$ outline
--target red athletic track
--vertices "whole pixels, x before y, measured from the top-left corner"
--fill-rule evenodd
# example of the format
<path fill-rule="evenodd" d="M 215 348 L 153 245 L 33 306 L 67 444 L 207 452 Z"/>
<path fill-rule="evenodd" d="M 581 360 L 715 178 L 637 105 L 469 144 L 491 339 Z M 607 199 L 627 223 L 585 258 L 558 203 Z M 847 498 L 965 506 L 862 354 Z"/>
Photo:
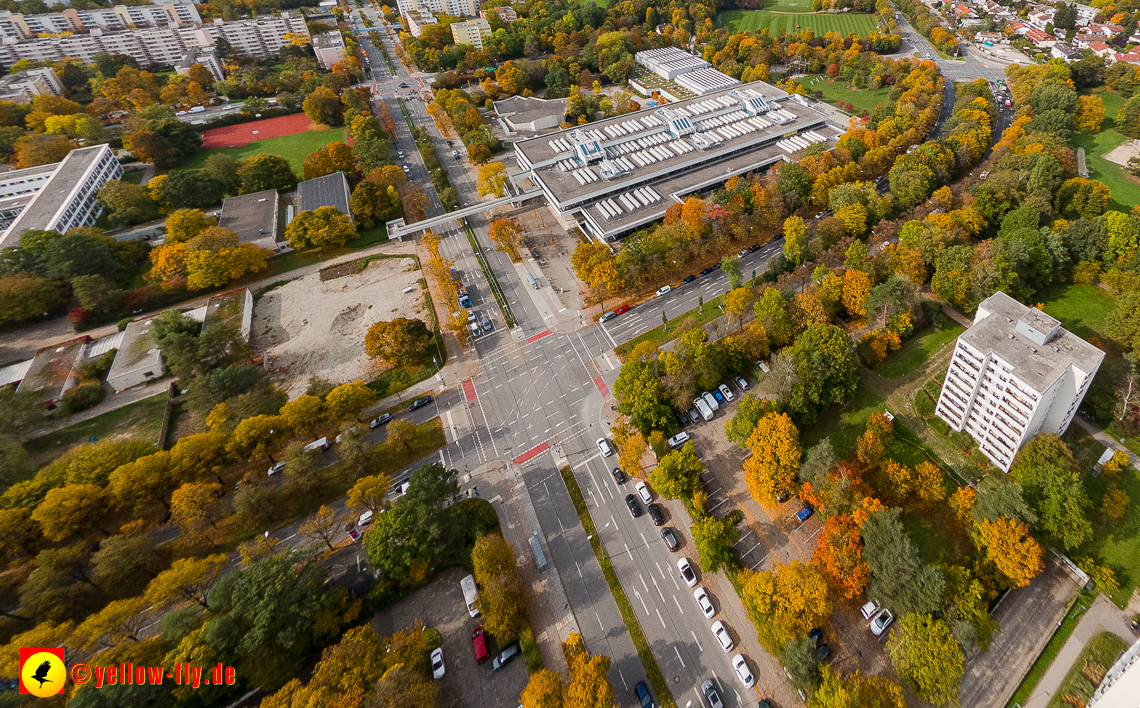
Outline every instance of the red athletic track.
<path fill-rule="evenodd" d="M 257 139 L 261 140 L 304 132 L 309 129 L 311 121 L 303 112 L 291 115 L 207 130 L 203 132 L 202 150 L 236 146 L 243 146 Z M 252 130 L 260 131 L 257 136 L 253 135 Z"/>

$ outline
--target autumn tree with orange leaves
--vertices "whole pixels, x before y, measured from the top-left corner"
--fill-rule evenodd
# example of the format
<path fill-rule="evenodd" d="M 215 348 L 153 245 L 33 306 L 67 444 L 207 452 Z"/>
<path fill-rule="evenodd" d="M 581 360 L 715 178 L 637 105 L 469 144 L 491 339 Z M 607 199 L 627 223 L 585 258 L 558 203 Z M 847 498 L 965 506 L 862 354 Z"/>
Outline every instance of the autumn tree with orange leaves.
<path fill-rule="evenodd" d="M 747 444 L 753 451 L 752 456 L 744 462 L 744 470 L 750 494 L 765 507 L 776 507 L 779 495 L 794 492 L 796 474 L 802 457 L 798 430 L 786 413 L 769 413 L 760 419 L 748 439 Z"/>
<path fill-rule="evenodd" d="M 772 654 L 778 655 L 781 647 L 793 639 L 804 636 L 814 627 L 819 626 L 831 614 L 832 605 L 828 595 L 826 579 L 821 571 L 813 565 L 793 561 L 785 565 L 779 565 L 771 572 L 752 573 L 743 569 L 738 576 L 742 589 L 742 598 L 744 606 L 757 629 L 759 642 Z"/>
<path fill-rule="evenodd" d="M 851 599 L 863 591 L 870 579 L 870 568 L 862 558 L 863 543 L 856 523 L 850 515 L 843 514 L 828 517 L 819 535 L 819 539 L 812 560 L 813 564 L 823 573 L 831 587 L 842 593 L 845 598 Z"/>
<path fill-rule="evenodd" d="M 983 519 L 976 526 L 976 536 L 979 544 L 985 548 L 987 558 L 1017 587 L 1024 587 L 1044 569 L 1043 558 L 1044 548 L 1029 535 L 1029 527 L 1025 522 L 1005 517 L 1001 517 L 994 521 Z"/>

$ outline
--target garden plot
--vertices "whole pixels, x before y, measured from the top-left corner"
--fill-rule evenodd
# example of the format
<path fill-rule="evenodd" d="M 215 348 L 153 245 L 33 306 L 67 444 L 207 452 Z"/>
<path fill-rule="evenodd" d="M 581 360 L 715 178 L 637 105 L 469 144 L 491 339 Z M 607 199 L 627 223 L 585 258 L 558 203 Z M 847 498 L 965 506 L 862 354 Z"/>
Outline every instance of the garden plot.
<path fill-rule="evenodd" d="M 310 376 L 319 376 L 336 384 L 373 378 L 387 368 L 381 361 L 368 359 L 364 349 L 364 339 L 369 328 L 377 322 L 403 317 L 429 320 L 423 305 L 423 293 L 418 283 L 421 273 L 411 258 L 372 260 L 360 273 L 323 281 L 317 273 L 290 282 L 267 292 L 256 305 L 253 326 L 253 349 L 264 361 L 264 367 L 270 378 L 294 399 L 305 391 Z"/>

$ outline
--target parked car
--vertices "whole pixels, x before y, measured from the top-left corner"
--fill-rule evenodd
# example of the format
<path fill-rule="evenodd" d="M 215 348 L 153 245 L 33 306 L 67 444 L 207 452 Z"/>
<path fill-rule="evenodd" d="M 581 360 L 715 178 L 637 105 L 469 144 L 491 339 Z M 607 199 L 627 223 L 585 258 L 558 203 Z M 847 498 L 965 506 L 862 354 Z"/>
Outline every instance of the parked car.
<path fill-rule="evenodd" d="M 484 332 L 487 333 L 491 332 L 493 328 L 493 324 L 490 318 L 485 314 L 484 314 L 482 318 L 482 324 Z"/>
<path fill-rule="evenodd" d="M 822 644 L 817 649 L 816 653 L 818 663 L 826 663 L 831 654 L 830 648 L 828 644 Z"/>
<path fill-rule="evenodd" d="M 399 498 L 407 494 L 407 492 L 410 487 L 410 480 L 408 480 L 398 484 L 394 487 L 394 494 L 393 499 Z"/>
<path fill-rule="evenodd" d="M 692 423 L 696 423 L 700 421 L 701 417 L 695 407 L 690 406 L 686 409 L 686 413 L 688 417 Z"/>
<path fill-rule="evenodd" d="M 700 271 L 699 275 L 702 276 L 708 275 L 714 271 L 714 268 L 710 266 Z"/>
<path fill-rule="evenodd" d="M 870 629 L 875 636 L 881 636 L 893 621 L 893 615 L 890 610 L 883 607 L 880 611 L 870 623 Z"/>
<path fill-rule="evenodd" d="M 609 442 L 604 438 L 598 438 L 596 443 L 603 457 L 608 457 L 612 455 L 614 451 Z"/>
<path fill-rule="evenodd" d="M 755 682 L 754 677 L 750 669 L 744 656 L 740 654 L 735 654 L 732 659 L 731 664 L 739 679 L 745 688 L 752 688 Z"/>
<path fill-rule="evenodd" d="M 655 526 L 662 526 L 665 521 L 661 508 L 658 504 L 653 503 L 647 505 L 648 513 Z"/>
<path fill-rule="evenodd" d="M 655 708 L 655 704 L 651 695 L 644 681 L 636 683 L 635 689 L 635 693 L 640 703 L 641 708 Z"/>
<path fill-rule="evenodd" d="M 713 413 L 719 409 L 719 404 L 717 399 L 713 394 L 709 392 L 704 392 L 701 397 L 708 406 Z"/>
<path fill-rule="evenodd" d="M 636 497 L 632 494 L 628 494 L 625 498 L 625 502 L 633 518 L 638 518 L 643 512 L 641 507 Z"/>
<path fill-rule="evenodd" d="M 488 657 L 486 646 L 486 639 L 484 633 L 484 628 L 480 624 L 472 633 L 472 641 L 475 658 L 477 664 L 483 663 Z"/>
<path fill-rule="evenodd" d="M 614 467 L 612 470 L 612 475 L 615 481 L 615 483 L 619 485 L 624 484 L 627 478 L 623 471 L 622 471 L 620 467 Z"/>
<path fill-rule="evenodd" d="M 655 295 L 659 297 L 671 292 L 671 285 L 666 285 L 658 288 Z"/>
<path fill-rule="evenodd" d="M 710 393 L 717 402 L 718 404 L 726 401 L 724 394 L 720 390 L 719 388 L 714 388 Z"/>
<path fill-rule="evenodd" d="M 505 649 L 500 655 L 493 660 L 492 667 L 493 670 L 499 670 L 516 657 L 520 652 L 519 644 L 512 644 Z"/>
<path fill-rule="evenodd" d="M 697 588 L 694 592 L 695 599 L 703 614 L 706 619 L 711 618 L 715 615 L 715 609 L 712 603 L 711 598 L 707 591 L 703 588 Z"/>
<path fill-rule="evenodd" d="M 445 667 L 442 648 L 436 648 L 430 655 L 433 679 L 441 679 L 445 674 Z"/>
<path fill-rule="evenodd" d="M 756 252 L 760 250 L 762 245 L 758 244 L 754 244 L 748 248 L 749 252 Z"/>
<path fill-rule="evenodd" d="M 370 429 L 374 429 L 381 426 L 386 424 L 391 421 L 392 417 L 391 413 L 385 413 L 370 421 L 369 425 Z"/>
<path fill-rule="evenodd" d="M 668 445 L 672 448 L 677 449 L 681 447 L 690 440 L 690 435 L 686 432 L 683 431 L 668 439 Z"/>
<path fill-rule="evenodd" d="M 699 397 L 694 400 L 694 406 L 705 421 L 710 421 L 714 418 L 713 410 L 703 398 Z"/>
<path fill-rule="evenodd" d="M 615 311 L 608 311 L 599 317 L 599 323 L 604 323 L 618 316 Z"/>
<path fill-rule="evenodd" d="M 874 617 L 879 608 L 877 601 L 869 601 L 862 606 L 860 611 L 864 619 L 869 621 L 873 617 Z"/>
<path fill-rule="evenodd" d="M 724 652 L 728 652 L 732 650 L 734 646 L 733 641 L 726 627 L 722 621 L 713 622 L 711 629 L 718 643 Z"/>
<path fill-rule="evenodd" d="M 804 522 L 811 516 L 813 512 L 810 506 L 805 505 L 799 512 L 797 512 L 796 516 L 799 521 Z"/>
<path fill-rule="evenodd" d="M 285 461 L 275 462 L 267 471 L 268 476 L 272 476 L 285 469 L 286 464 Z"/>
<path fill-rule="evenodd" d="M 679 548 L 679 543 L 672 529 L 668 527 L 661 530 L 662 538 L 671 552 L 675 552 Z"/>
<path fill-rule="evenodd" d="M 677 565 L 679 571 L 687 586 L 691 588 L 695 586 L 697 582 L 697 579 L 692 567 L 687 558 L 682 558 L 678 560 Z"/>
<path fill-rule="evenodd" d="M 747 256 L 750 252 L 749 249 L 745 248 L 740 251 L 737 256 L 738 259 L 742 259 Z"/>
<path fill-rule="evenodd" d="M 639 481 L 635 486 L 636 492 L 643 502 L 647 504 L 653 502 L 653 495 L 645 481 Z"/>
<path fill-rule="evenodd" d="M 792 495 L 790 491 L 783 491 L 776 498 L 778 503 L 784 503 L 790 499 Z"/>
<path fill-rule="evenodd" d="M 615 314 L 619 315 L 623 314 L 627 312 L 631 309 L 628 305 L 622 305 L 614 310 Z"/>
<path fill-rule="evenodd" d="M 730 388 L 725 384 L 721 384 L 718 388 L 719 391 L 727 401 L 731 402 L 735 400 L 735 397 Z"/>
<path fill-rule="evenodd" d="M 414 411 L 429 404 L 433 402 L 433 397 L 429 395 L 416 399 L 409 407 L 409 412 Z"/>
<path fill-rule="evenodd" d="M 683 278 L 682 282 L 683 284 L 687 284 L 692 282 L 696 280 L 696 276 L 691 274 Z"/>
<path fill-rule="evenodd" d="M 749 390 L 749 385 L 745 379 L 741 376 L 736 376 L 733 380 L 742 392 Z"/>
<path fill-rule="evenodd" d="M 808 634 L 808 638 L 812 640 L 813 646 L 818 644 L 818 643 L 822 637 L 822 629 L 817 627 L 812 629 Z"/>
<path fill-rule="evenodd" d="M 706 679 L 702 684 L 701 688 L 707 699 L 711 708 L 723 708 L 723 703 L 718 691 L 716 685 L 712 679 Z"/>

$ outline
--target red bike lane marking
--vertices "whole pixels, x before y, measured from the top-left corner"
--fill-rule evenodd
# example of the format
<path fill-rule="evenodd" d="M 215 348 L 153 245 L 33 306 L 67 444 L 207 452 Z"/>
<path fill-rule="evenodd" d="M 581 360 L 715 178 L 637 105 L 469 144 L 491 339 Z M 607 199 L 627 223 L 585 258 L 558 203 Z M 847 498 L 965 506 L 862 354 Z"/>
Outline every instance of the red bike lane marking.
<path fill-rule="evenodd" d="M 472 380 L 469 378 L 463 381 L 463 388 L 467 402 L 473 402 L 476 398 L 476 392 Z"/>
<path fill-rule="evenodd" d="M 603 398 L 607 398 L 610 396 L 610 392 L 603 379 L 601 376 L 599 376 L 592 379 L 596 387 L 603 396 Z"/>
<path fill-rule="evenodd" d="M 543 442 L 543 443 L 520 455 L 513 460 L 514 464 L 522 465 L 535 457 L 549 449 L 549 442 Z"/>
<path fill-rule="evenodd" d="M 548 329 L 530 337 L 526 341 L 529 343 L 533 343 L 553 333 Z"/>

